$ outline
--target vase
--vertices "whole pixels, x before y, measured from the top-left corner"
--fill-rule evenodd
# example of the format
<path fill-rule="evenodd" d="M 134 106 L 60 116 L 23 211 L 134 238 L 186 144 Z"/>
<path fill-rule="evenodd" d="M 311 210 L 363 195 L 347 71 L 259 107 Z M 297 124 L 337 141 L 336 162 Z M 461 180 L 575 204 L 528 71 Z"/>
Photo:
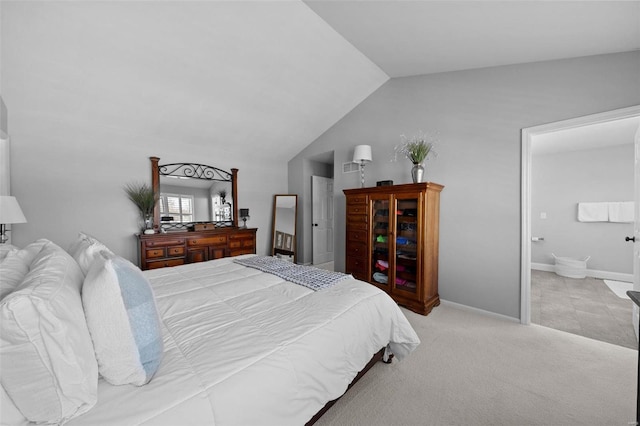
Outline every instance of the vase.
<path fill-rule="evenodd" d="M 418 183 L 423 182 L 424 172 L 424 167 L 420 164 L 415 162 L 411 170 L 411 174 L 413 182 L 414 183 Z"/>
<path fill-rule="evenodd" d="M 153 227 L 153 217 L 154 216 L 150 215 L 141 214 L 140 221 L 140 225 L 141 231 L 145 234 L 151 234 L 155 233 Z"/>

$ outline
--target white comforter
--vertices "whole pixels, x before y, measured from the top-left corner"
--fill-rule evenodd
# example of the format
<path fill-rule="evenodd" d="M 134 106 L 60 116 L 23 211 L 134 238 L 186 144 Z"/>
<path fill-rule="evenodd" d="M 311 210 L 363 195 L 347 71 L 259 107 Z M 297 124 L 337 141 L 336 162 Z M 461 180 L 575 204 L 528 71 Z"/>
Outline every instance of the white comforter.
<path fill-rule="evenodd" d="M 236 264 L 230 257 L 213 261 L 145 272 L 155 291 L 164 330 L 165 355 L 158 373 L 148 385 L 142 387 L 110 385 L 100 380 L 97 405 L 87 413 L 73 420 L 70 425 L 128 425 L 147 424 L 182 425 L 197 424 L 220 425 L 303 425 L 329 401 L 341 395 L 358 372 L 378 350 L 388 344 L 397 359 L 401 359 L 419 344 L 418 337 L 396 304 L 385 294 L 373 286 L 351 278 L 342 281 L 331 288 L 316 292 L 265 273 Z"/>

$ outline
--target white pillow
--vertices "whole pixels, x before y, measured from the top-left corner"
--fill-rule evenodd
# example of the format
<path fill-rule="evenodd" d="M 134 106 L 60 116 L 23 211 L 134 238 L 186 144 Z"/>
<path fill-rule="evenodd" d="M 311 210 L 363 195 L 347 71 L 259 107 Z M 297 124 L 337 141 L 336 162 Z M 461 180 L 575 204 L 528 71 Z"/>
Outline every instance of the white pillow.
<path fill-rule="evenodd" d="M 4 259 L 7 255 L 10 252 L 19 250 L 18 249 L 18 247 L 8 244 L 4 243 L 6 244 L 0 244 L 0 260 Z"/>
<path fill-rule="evenodd" d="M 80 267 L 84 275 L 87 274 L 94 260 L 99 256 L 101 251 L 105 251 L 109 253 L 112 253 L 110 249 L 97 239 L 83 232 L 80 232 L 75 242 L 69 247 L 68 252 L 76 261 Z"/>
<path fill-rule="evenodd" d="M 15 289 L 22 281 L 28 272 L 29 270 L 29 264 L 24 261 L 23 258 L 18 255 L 18 251 L 17 249 L 7 253 L 7 254 L 4 258 L 0 260 L 0 300 L 15 290 Z"/>
<path fill-rule="evenodd" d="M 48 241 L 37 255 L 30 266 L 30 270 L 16 290 L 0 301 L 0 356 L 2 360 L 2 385 L 16 406 L 29 421 L 47 423 L 62 423 L 89 410 L 97 401 L 98 371 L 92 344 L 85 320 L 80 293 L 83 280 L 82 272 L 76 262 L 63 249 Z"/>
<path fill-rule="evenodd" d="M 29 270 L 30 265 L 41 250 L 50 241 L 45 239 L 40 239 L 28 245 L 23 249 L 20 250 L 14 246 L 10 249 L 4 251 L 4 258 L 0 258 L 0 300 L 13 291 L 24 278 Z"/>
<path fill-rule="evenodd" d="M 149 382 L 159 367 L 163 353 L 163 344 L 159 318 L 152 289 L 147 279 L 137 267 L 125 259 L 103 252 L 101 256 L 94 262 L 84 281 L 82 297 L 87 323 L 92 338 L 100 374 L 110 383 L 114 385 L 131 384 L 140 386 Z"/>

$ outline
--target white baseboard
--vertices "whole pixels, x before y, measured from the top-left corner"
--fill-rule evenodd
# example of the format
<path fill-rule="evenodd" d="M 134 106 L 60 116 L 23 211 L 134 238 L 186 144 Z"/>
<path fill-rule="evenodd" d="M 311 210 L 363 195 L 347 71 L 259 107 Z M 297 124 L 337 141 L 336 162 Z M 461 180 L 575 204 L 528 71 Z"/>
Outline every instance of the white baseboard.
<path fill-rule="evenodd" d="M 440 300 L 441 304 L 444 305 L 450 306 L 461 309 L 461 310 L 465 310 L 483 315 L 497 318 L 513 322 L 520 322 L 520 319 L 500 314 L 469 306 L 441 299 Z"/>
<path fill-rule="evenodd" d="M 587 269 L 585 272 L 587 276 L 600 279 L 606 279 L 627 282 L 633 282 L 633 274 L 622 273 L 606 271 Z M 555 265 L 539 263 L 535 263 L 531 262 L 531 269 L 536 270 L 552 272 L 556 271 L 555 270 Z"/>

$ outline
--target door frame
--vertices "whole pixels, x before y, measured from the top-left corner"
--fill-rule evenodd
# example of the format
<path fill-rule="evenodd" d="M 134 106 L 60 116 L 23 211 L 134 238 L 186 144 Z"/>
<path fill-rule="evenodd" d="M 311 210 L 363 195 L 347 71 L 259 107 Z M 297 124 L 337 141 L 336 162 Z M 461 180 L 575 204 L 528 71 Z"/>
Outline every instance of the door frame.
<path fill-rule="evenodd" d="M 532 236 L 531 229 L 531 180 L 532 158 L 532 144 L 535 137 L 544 134 L 589 125 L 602 123 L 640 116 L 640 105 L 605 112 L 521 129 L 521 136 L 522 147 L 521 152 L 521 297 L 520 320 L 522 324 L 529 325 L 531 321 L 531 240 Z"/>

